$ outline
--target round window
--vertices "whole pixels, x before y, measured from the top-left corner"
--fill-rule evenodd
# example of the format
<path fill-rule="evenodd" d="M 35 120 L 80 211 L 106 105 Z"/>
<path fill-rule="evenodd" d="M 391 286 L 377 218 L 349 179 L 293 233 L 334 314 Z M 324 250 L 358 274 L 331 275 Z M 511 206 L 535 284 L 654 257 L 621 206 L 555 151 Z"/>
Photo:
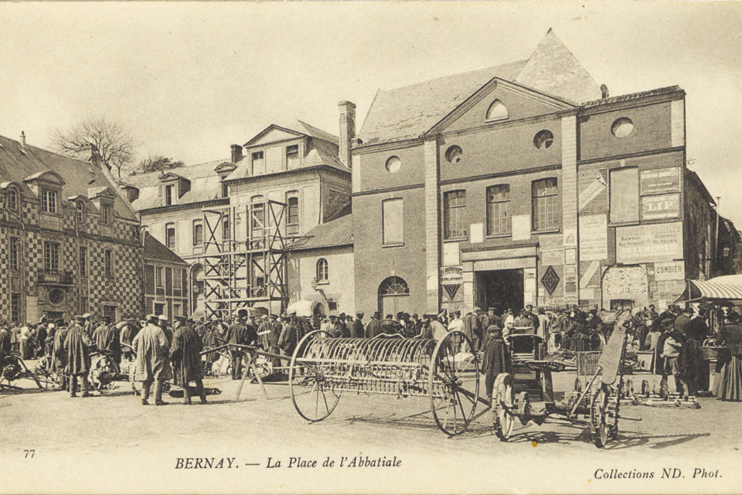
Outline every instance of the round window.
<path fill-rule="evenodd" d="M 401 162 L 400 158 L 396 156 L 391 156 L 386 162 L 386 167 L 387 171 L 391 173 L 395 173 L 399 171 L 401 167 Z"/>
<path fill-rule="evenodd" d="M 612 124 L 611 131 L 614 136 L 618 138 L 624 138 L 628 136 L 632 133 L 634 129 L 634 124 L 629 118 L 623 117 L 618 119 Z"/>
<path fill-rule="evenodd" d="M 554 139 L 552 131 L 547 130 L 542 130 L 537 133 L 534 138 L 534 144 L 537 149 L 546 149 L 550 147 L 553 143 Z"/>
<path fill-rule="evenodd" d="M 49 301 L 53 304 L 57 304 L 61 303 L 64 299 L 64 293 L 61 289 L 57 288 L 53 289 L 49 292 Z"/>
<path fill-rule="evenodd" d="M 459 163 L 463 157 L 463 153 L 461 148 L 457 145 L 453 145 L 446 150 L 445 156 L 446 160 L 450 163 Z"/>

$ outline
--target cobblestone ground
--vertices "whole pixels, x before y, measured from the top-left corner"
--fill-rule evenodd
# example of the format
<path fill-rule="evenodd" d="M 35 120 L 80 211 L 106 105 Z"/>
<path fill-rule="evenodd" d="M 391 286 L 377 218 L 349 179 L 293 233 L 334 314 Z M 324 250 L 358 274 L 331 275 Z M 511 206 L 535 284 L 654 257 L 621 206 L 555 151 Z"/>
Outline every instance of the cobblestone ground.
<path fill-rule="evenodd" d="M 184 406 L 170 396 L 166 407 L 142 406 L 125 382 L 112 391 L 89 398 L 70 398 L 67 393 L 34 391 L 0 392 L 0 492 L 219 492 L 294 493 L 298 492 L 377 493 L 578 492 L 740 492 L 742 477 L 738 469 L 742 439 L 740 432 L 741 404 L 700 398 L 701 409 L 659 408 L 621 404 L 623 414 L 643 421 L 621 421 L 619 438 L 604 449 L 595 448 L 586 429 L 557 421 L 539 425 L 517 423 L 511 440 L 504 444 L 493 433 L 488 412 L 476 419 L 465 434 L 449 438 L 437 429 L 430 413 L 428 399 L 345 394 L 333 414 L 322 422 L 308 424 L 295 411 L 286 385 L 267 384 L 267 399 L 258 385 L 246 384 L 239 399 L 235 398 L 238 382 L 223 378 L 206 380 L 206 385 L 222 390 L 205 405 Z M 575 375 L 555 373 L 554 390 L 571 390 Z M 212 458 L 210 470 L 201 460 L 198 469 L 182 469 L 196 464 L 187 458 Z M 396 465 L 359 467 L 359 459 Z M 636 473 L 652 473 L 652 479 L 635 479 Z M 335 465 L 322 467 L 328 457 Z M 214 468 L 223 457 L 222 468 Z"/>

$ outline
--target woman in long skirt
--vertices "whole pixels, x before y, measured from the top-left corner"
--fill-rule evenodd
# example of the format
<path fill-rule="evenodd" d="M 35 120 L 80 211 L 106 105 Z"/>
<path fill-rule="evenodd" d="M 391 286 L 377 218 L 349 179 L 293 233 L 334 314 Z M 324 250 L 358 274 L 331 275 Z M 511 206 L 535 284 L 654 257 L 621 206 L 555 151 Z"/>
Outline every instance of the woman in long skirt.
<path fill-rule="evenodd" d="M 722 327 L 719 332 L 716 343 L 717 347 L 723 345 L 727 351 L 726 359 L 717 377 L 714 386 L 714 395 L 721 400 L 742 401 L 742 326 L 739 325 L 739 315 L 733 315 L 731 323 Z"/>

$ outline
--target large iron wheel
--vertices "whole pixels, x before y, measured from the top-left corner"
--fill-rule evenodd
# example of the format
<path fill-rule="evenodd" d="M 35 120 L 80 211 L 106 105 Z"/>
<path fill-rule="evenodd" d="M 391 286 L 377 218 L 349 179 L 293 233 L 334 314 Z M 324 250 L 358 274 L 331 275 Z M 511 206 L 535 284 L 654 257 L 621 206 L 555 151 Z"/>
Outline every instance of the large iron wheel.
<path fill-rule="evenodd" d="M 600 448 L 604 447 L 607 443 L 609 438 L 609 432 L 610 428 L 608 424 L 609 408 L 609 401 L 610 393 L 607 385 L 603 384 L 593 396 L 590 409 L 591 415 L 591 427 L 592 439 L 595 445 Z"/>
<path fill-rule="evenodd" d="M 460 331 L 452 331 L 447 334 L 436 346 L 431 359 L 428 381 L 428 391 L 431 402 L 431 410 L 436 423 L 440 430 L 451 436 L 461 434 L 466 430 L 474 415 L 479 398 L 479 373 L 477 356 L 470 338 Z"/>
<path fill-rule="evenodd" d="M 292 356 L 289 371 L 289 382 L 292 401 L 297 412 L 305 419 L 311 422 L 321 421 L 329 416 L 335 409 L 339 401 L 341 393 L 332 389 L 326 382 L 324 371 L 321 364 L 311 360 L 321 356 L 305 355 L 310 343 L 316 338 L 329 337 L 328 332 L 318 330 L 309 333 L 299 342 Z"/>
<path fill-rule="evenodd" d="M 507 441 L 512 433 L 514 422 L 513 408 L 514 402 L 513 380 L 511 375 L 507 373 L 500 373 L 497 377 L 494 386 L 494 394 L 492 407 L 495 416 L 494 425 L 496 435 L 503 441 Z"/>

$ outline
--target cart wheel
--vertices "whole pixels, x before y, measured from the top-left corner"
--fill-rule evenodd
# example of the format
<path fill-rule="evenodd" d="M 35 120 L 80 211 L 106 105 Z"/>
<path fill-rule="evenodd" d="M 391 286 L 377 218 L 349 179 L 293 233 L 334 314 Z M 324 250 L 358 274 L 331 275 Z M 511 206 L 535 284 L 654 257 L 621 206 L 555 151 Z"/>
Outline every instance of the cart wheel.
<path fill-rule="evenodd" d="M 531 410 L 529 396 L 526 391 L 523 391 L 518 394 L 517 407 L 518 418 L 523 426 L 527 425 L 530 419 L 530 414 Z"/>
<path fill-rule="evenodd" d="M 289 382 L 292 401 L 297 412 L 305 419 L 311 422 L 321 421 L 329 416 L 335 410 L 340 398 L 340 392 L 335 391 L 327 384 L 323 370 L 320 365 L 313 362 L 311 356 L 305 356 L 306 351 L 312 341 L 316 338 L 329 337 L 326 331 L 317 330 L 309 333 L 300 340 L 292 356 L 289 371 Z"/>
<path fill-rule="evenodd" d="M 493 402 L 495 417 L 494 426 L 496 435 L 503 441 L 507 441 L 512 432 L 514 424 L 514 419 L 512 409 L 514 402 L 514 394 L 512 386 L 512 376 L 507 373 L 500 373 L 497 377 L 494 387 L 494 398 Z"/>
<path fill-rule="evenodd" d="M 457 435 L 462 433 L 466 430 L 474 415 L 479 398 L 479 369 L 477 356 L 470 338 L 460 331 L 452 331 L 447 334 L 436 346 L 431 359 L 428 381 L 428 387 L 431 403 L 431 412 L 440 430 L 449 435 Z"/>
<path fill-rule="evenodd" d="M 602 448 L 607 444 L 609 434 L 608 417 L 608 411 L 609 391 L 607 385 L 603 384 L 593 397 L 591 405 L 591 431 L 593 441 L 597 447 Z"/>

